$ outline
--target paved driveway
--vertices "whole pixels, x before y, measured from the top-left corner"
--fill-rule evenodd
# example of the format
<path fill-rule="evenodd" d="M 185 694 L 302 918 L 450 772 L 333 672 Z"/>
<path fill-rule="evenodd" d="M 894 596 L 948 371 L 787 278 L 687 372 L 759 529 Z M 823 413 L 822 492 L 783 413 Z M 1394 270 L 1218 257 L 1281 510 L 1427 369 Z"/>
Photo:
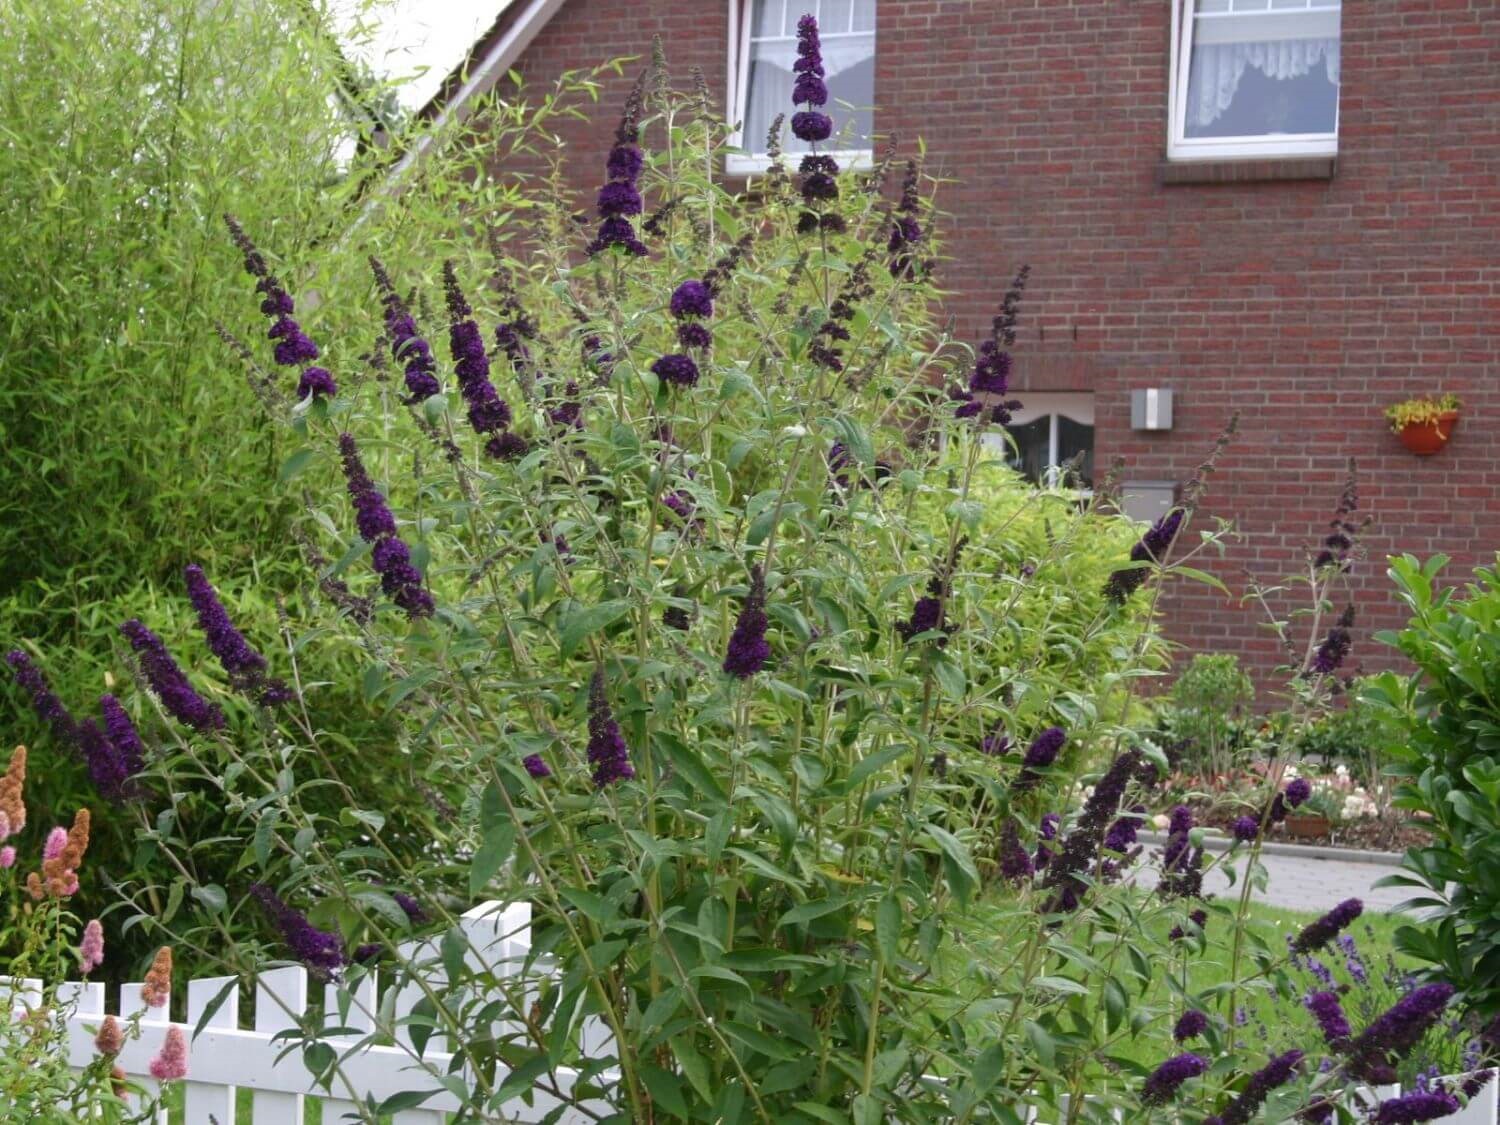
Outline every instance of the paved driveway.
<path fill-rule="evenodd" d="M 1402 887 L 1376 889 L 1372 884 L 1399 868 L 1386 864 L 1340 860 L 1335 852 L 1328 858 L 1299 855 L 1263 854 L 1261 860 L 1270 877 L 1265 892 L 1255 892 L 1255 900 L 1279 907 L 1309 912 L 1322 912 L 1350 897 L 1362 898 L 1368 911 L 1385 913 L 1420 892 Z M 1239 883 L 1232 886 L 1220 867 L 1205 876 L 1204 891 L 1223 897 L 1239 894 Z M 1154 886 L 1157 878 L 1152 863 L 1160 844 L 1147 844 L 1147 850 L 1138 869 L 1137 883 L 1145 888 Z M 1243 857 L 1236 862 L 1237 872 L 1242 873 L 1245 865 Z"/>

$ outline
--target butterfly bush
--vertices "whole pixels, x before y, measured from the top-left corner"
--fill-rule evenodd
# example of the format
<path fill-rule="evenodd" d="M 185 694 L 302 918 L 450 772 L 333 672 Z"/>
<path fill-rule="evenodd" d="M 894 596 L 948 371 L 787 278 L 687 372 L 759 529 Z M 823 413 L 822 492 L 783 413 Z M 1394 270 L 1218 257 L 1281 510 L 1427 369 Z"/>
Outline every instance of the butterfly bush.
<path fill-rule="evenodd" d="M 1400 1052 L 1434 1004 L 1336 1035 L 1340 1062 L 1318 1070 L 1319 1032 L 1268 1057 L 1235 1020 L 1249 989 L 1289 982 L 1301 955 L 1247 936 L 1244 910 L 1206 899 L 1203 878 L 1214 863 L 1254 863 L 1281 786 L 1273 773 L 1234 855 L 1210 860 L 1188 808 L 1173 813 L 1167 845 L 1151 852 L 1137 837 L 1167 758 L 1134 724 L 1136 684 L 1165 665 L 1150 615 L 1158 592 L 1219 533 L 1193 530 L 1212 456 L 1170 513 L 1146 532 L 1065 487 L 1030 489 L 986 442 L 1015 408 L 1009 377 L 1026 352 L 1023 268 L 978 339 L 950 333 L 939 309 L 942 225 L 913 162 L 903 185 L 843 169 L 819 147 L 835 134 L 816 19 L 799 20 L 792 132 L 810 145 L 799 173 L 735 195 L 718 175 L 730 137 L 701 90 L 677 94 L 660 58 L 632 85 L 595 200 L 599 222 L 583 230 L 558 194 L 539 190 L 525 208 L 465 217 L 497 238 L 427 247 L 435 260 L 377 259 L 375 294 L 303 315 L 339 355 L 394 356 L 401 385 L 356 377 L 275 418 L 285 423 L 308 582 L 282 614 L 280 648 L 231 617 L 203 569 L 186 575 L 201 638 L 125 624 L 139 674 L 130 737 L 107 707 L 102 735 L 127 766 L 145 838 L 178 854 L 157 818 L 185 779 L 214 786 L 222 808 L 210 846 L 236 853 L 228 887 L 194 880 L 191 847 L 179 857 L 199 950 L 234 969 L 297 960 L 330 987 L 326 1023 L 297 1033 L 310 1066 L 338 1051 L 337 1007 L 358 1005 L 375 1034 L 409 1046 L 412 1088 L 443 1084 L 475 1120 L 508 1119 L 526 1097 L 572 1106 L 586 1118 L 637 1121 L 1021 1121 L 1017 1106 L 1088 1105 L 1138 1121 L 1166 1111 L 1193 1122 L 1320 1107 Z M 329 751 L 357 742 L 308 718 L 307 699 L 339 688 L 377 714 L 425 814 L 357 806 Z M 242 232 L 232 227 L 287 359 L 311 357 L 286 290 Z M 9 658 L 24 695 L 69 745 L 81 727 L 29 655 Z M 505 966 L 468 911 L 492 900 L 530 913 Z M 325 647 L 358 665 L 348 685 L 308 683 L 298 674 L 303 653 Z M 1188 970 L 1202 956 L 1233 965 L 1231 984 L 1197 993 Z M 450 364 L 440 363 L 416 319 L 446 307 Z M 371 974 L 420 1000 L 369 1004 Z M 1302 664 L 1296 680 L 1311 698 L 1334 679 Z M 436 1031 L 457 1057 L 450 1069 L 424 1049 Z M 212 657 L 234 689 L 208 697 Z M 159 1071 L 176 1078 L 182 1058 L 165 1043 Z M 224 941 L 226 914 L 255 937 Z"/>

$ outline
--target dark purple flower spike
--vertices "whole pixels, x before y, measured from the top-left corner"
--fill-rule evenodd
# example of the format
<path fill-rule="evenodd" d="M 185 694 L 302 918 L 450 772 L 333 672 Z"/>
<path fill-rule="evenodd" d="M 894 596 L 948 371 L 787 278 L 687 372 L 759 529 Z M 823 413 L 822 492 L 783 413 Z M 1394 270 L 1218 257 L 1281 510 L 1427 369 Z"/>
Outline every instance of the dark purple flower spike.
<path fill-rule="evenodd" d="M 369 261 L 374 275 L 384 311 L 385 325 L 393 358 L 403 366 L 405 384 L 408 392 L 407 404 L 416 404 L 442 391 L 436 373 L 436 364 L 429 342 L 421 335 L 410 311 L 397 292 L 388 272 L 378 259 L 371 257 Z"/>
<path fill-rule="evenodd" d="M 198 694 L 159 638 L 137 619 L 131 619 L 120 628 L 135 653 L 145 679 L 166 710 L 187 726 L 204 732 L 221 729 L 225 724 L 222 712 Z"/>
<path fill-rule="evenodd" d="M 613 715 L 607 698 L 606 681 L 603 666 L 597 665 L 590 681 L 588 707 L 589 738 L 587 748 L 587 757 L 593 768 L 592 777 L 596 788 L 602 789 L 613 783 L 633 779 L 636 773 L 629 759 L 629 748 Z"/>
<path fill-rule="evenodd" d="M 489 377 L 490 367 L 485 344 L 471 308 L 459 285 L 452 261 L 446 261 L 443 268 L 446 301 L 450 318 L 450 347 L 461 392 L 467 406 L 469 422 L 474 431 L 487 439 L 486 453 L 496 459 L 507 459 L 509 450 L 503 439 L 512 419 L 511 407 L 498 394 Z"/>
<path fill-rule="evenodd" d="M 335 397 L 338 391 L 332 374 L 324 368 L 310 365 L 319 355 L 318 346 L 308 337 L 294 317 L 294 301 L 280 281 L 270 272 L 264 257 L 235 219 L 227 213 L 224 217 L 234 243 L 242 251 L 245 271 L 256 278 L 256 292 L 264 295 L 259 309 L 272 323 L 267 336 L 274 341 L 273 358 L 278 365 L 301 368 L 297 397 L 305 399 L 311 396 Z"/>
<path fill-rule="evenodd" d="M 765 613 L 766 591 L 762 568 L 758 565 L 752 568 L 750 587 L 729 640 L 723 664 L 723 672 L 740 679 L 748 679 L 763 669 L 772 654 L 767 637 L 768 619 Z"/>
<path fill-rule="evenodd" d="M 435 607 L 431 595 L 425 588 L 420 572 L 411 564 L 409 547 L 398 537 L 394 516 L 365 469 L 352 434 L 345 433 L 340 436 L 339 445 L 347 486 L 356 514 L 356 525 L 361 538 L 372 546 L 372 564 L 381 578 L 382 590 L 412 619 L 431 616 Z"/>
<path fill-rule="evenodd" d="M 598 192 L 597 209 L 602 222 L 594 239 L 587 247 L 587 254 L 594 256 L 612 247 L 618 247 L 631 256 L 644 256 L 649 252 L 638 236 L 631 220 L 644 209 L 637 181 L 644 162 L 639 143 L 638 119 L 641 114 L 644 83 L 647 71 L 643 71 L 627 98 L 606 167 L 607 181 Z"/>
<path fill-rule="evenodd" d="M 284 943 L 291 951 L 294 957 L 323 980 L 336 976 L 348 961 L 342 940 L 337 934 L 318 929 L 299 911 L 285 903 L 271 888 L 263 884 L 256 883 L 249 886 L 249 892 L 263 908 L 277 929 Z"/>
<path fill-rule="evenodd" d="M 253 649 L 233 624 L 217 594 L 200 567 L 194 564 L 185 568 L 185 578 L 190 600 L 210 649 L 218 659 L 236 689 L 254 697 L 267 706 L 276 706 L 291 698 L 284 682 L 268 677 L 266 659 Z"/>

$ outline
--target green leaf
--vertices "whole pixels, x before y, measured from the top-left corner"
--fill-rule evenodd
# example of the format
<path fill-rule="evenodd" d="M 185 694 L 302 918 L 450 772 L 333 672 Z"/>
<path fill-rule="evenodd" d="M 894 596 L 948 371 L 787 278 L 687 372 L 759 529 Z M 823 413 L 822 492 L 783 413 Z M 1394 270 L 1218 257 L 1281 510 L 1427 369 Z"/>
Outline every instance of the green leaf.
<path fill-rule="evenodd" d="M 561 630 L 560 639 L 561 654 L 565 658 L 570 657 L 581 642 L 625 616 L 630 611 L 630 601 L 618 599 L 581 609 L 569 615 Z"/>
<path fill-rule="evenodd" d="M 686 1120 L 691 1116 L 688 1105 L 682 1094 L 682 1079 L 650 1064 L 641 1064 L 638 1071 L 654 1102 L 679 1119 Z"/>
<path fill-rule="evenodd" d="M 221 987 L 205 1007 L 194 1026 L 192 1038 L 196 1039 L 232 994 L 237 992 L 238 978 L 229 978 Z"/>
<path fill-rule="evenodd" d="M 979 882 L 978 872 L 968 848 L 953 834 L 936 825 L 925 825 L 924 831 L 938 846 L 942 851 L 948 876 L 956 895 L 961 903 L 966 903 Z"/>
<path fill-rule="evenodd" d="M 708 1064 L 701 1054 L 682 1037 L 675 1037 L 669 1042 L 672 1052 L 683 1072 L 701 1099 L 706 1103 L 713 1102 L 713 1087 Z"/>
<path fill-rule="evenodd" d="M 311 463 L 317 455 L 317 450 L 310 448 L 304 448 L 293 453 L 281 466 L 278 475 L 278 483 L 285 484 L 301 474 Z"/>
<path fill-rule="evenodd" d="M 221 913 L 227 905 L 227 896 L 224 887 L 211 883 L 198 886 L 192 888 L 191 896 L 213 914 Z"/>
<path fill-rule="evenodd" d="M 887 895 L 879 904 L 876 911 L 875 928 L 878 949 L 881 958 L 888 963 L 893 963 L 898 959 L 902 917 L 900 901 L 893 895 Z"/>
<path fill-rule="evenodd" d="M 481 845 L 472 858 L 469 873 L 469 889 L 471 896 L 477 897 L 511 856 L 515 841 L 515 827 L 509 820 L 494 823 L 485 830 Z"/>

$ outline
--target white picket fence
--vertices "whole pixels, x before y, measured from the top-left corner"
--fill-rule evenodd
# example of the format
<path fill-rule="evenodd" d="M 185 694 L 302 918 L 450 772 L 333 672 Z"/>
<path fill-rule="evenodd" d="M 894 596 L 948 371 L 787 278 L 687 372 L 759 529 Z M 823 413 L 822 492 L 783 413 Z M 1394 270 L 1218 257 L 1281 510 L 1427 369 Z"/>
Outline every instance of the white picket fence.
<path fill-rule="evenodd" d="M 257 979 L 252 1028 L 238 1027 L 239 995 L 236 977 L 188 980 L 183 1035 L 188 1040 L 189 1067 L 184 1086 L 185 1125 L 302 1125 L 308 1097 L 320 1100 L 323 1125 L 334 1125 L 358 1112 L 356 1103 L 409 1091 L 434 1091 L 422 1105 L 393 1113 L 393 1125 L 443 1125 L 459 1102 L 441 1083 L 455 1061 L 442 1034 L 434 1031 L 417 1063 L 412 1054 L 412 1027 L 397 1022 L 410 1015 L 424 993 L 415 983 L 381 991 L 377 972 L 365 976 L 351 1002 L 341 1011 L 337 986 L 325 985 L 323 1027 L 350 1029 L 352 1033 L 327 1040 L 339 1050 L 339 1070 L 330 1096 L 304 1064 L 300 1047 L 284 1033 L 307 1012 L 312 996 L 307 973 L 292 966 L 263 971 Z M 466 913 L 461 922 L 469 940 L 470 962 L 502 976 L 516 975 L 530 947 L 530 906 L 488 902 Z M 81 1069 L 97 1057 L 94 1038 L 108 1008 L 104 984 L 69 982 L 60 988 L 60 1008 L 77 1001 L 68 1020 L 69 1063 Z M 128 1042 L 116 1060 L 131 1081 L 154 1090 L 148 1071 L 169 1027 L 171 1005 L 146 1009 L 141 1036 Z M 551 1076 L 564 1098 L 537 1087 L 526 1100 L 516 1099 L 504 1106 L 505 1121 L 538 1122 L 564 1105 L 577 1074 L 561 1069 Z M 1495 1079 L 1461 1111 L 1441 1120 L 1447 1125 L 1500 1125 L 1497 1097 L 1500 1079 Z M 10 993 L 21 1012 L 41 1001 L 42 982 L 0 977 L 0 996 Z M 590 1017 L 581 1023 L 581 1047 L 588 1057 L 612 1052 L 609 1033 L 599 1020 Z M 123 1021 L 142 1010 L 141 983 L 123 984 L 113 1012 Z M 397 1046 L 365 1042 L 375 1028 L 377 1013 L 382 1026 L 396 1025 Z M 594 1118 L 569 1107 L 556 1119 L 564 1125 L 582 1125 Z M 195 1040 L 194 1027 L 227 986 L 229 992 Z M 403 951 L 420 959 L 437 958 L 435 946 L 415 943 Z M 1058 1114 L 1030 1109 L 1027 1121 L 1048 1125 Z M 238 1091 L 251 1091 L 250 1116 L 238 1114 Z M 1397 1095 L 1399 1087 L 1389 1086 L 1374 1092 L 1380 1100 Z M 586 1109 L 603 1117 L 611 1111 L 607 1105 L 592 1102 Z M 496 1029 L 497 1037 L 520 1028 L 518 1021 Z"/>
<path fill-rule="evenodd" d="M 356 1100 L 379 1102 L 402 1091 L 435 1091 L 420 1107 L 397 1111 L 390 1119 L 397 1125 L 441 1125 L 460 1103 L 439 1081 L 454 1065 L 444 1035 L 435 1031 L 427 1041 L 418 1064 L 412 1052 L 412 1026 L 396 1025 L 397 1046 L 364 1042 L 379 1022 L 386 1027 L 410 1015 L 424 993 L 417 984 L 381 991 L 378 972 L 366 975 L 343 1012 L 337 985 L 324 985 L 322 1026 L 352 1032 L 328 1040 L 340 1054 L 331 1094 L 316 1082 L 295 1039 L 285 1034 L 308 1010 L 314 984 L 300 966 L 265 970 L 257 976 L 252 1027 L 239 1027 L 239 987 L 234 976 L 188 980 L 184 1022 L 178 1024 L 188 1042 L 188 1076 L 184 1085 L 185 1125 L 302 1125 L 308 1097 L 320 1100 L 323 1125 L 334 1125 L 356 1112 Z M 483 964 L 498 975 L 515 975 L 529 950 L 529 905 L 488 902 L 462 916 L 473 964 Z M 93 1041 L 106 1013 L 113 1012 L 123 1023 L 143 1009 L 140 983 L 122 984 L 117 1004 L 108 1006 L 104 984 L 69 982 L 60 988 L 59 1007 L 71 1007 L 67 1032 L 70 1064 L 82 1068 L 98 1057 Z M 163 1044 L 173 1003 L 145 1010 L 140 1036 L 127 1042 L 116 1061 L 131 1082 L 155 1090 L 148 1066 Z M 565 1101 L 537 1087 L 524 1103 L 519 1097 L 503 1107 L 505 1121 L 540 1122 Z M 22 1011 L 41 1002 L 42 981 L 0 978 L 0 996 L 9 993 Z M 590 1054 L 608 1049 L 608 1037 L 598 1020 L 583 1020 L 583 1046 Z M 562 1069 L 550 1076 L 565 1095 L 571 1089 L 576 1073 Z M 403 951 L 420 959 L 438 957 L 436 947 L 415 943 Z M 230 990 L 196 1038 L 193 1029 L 226 987 Z M 578 1125 L 594 1119 L 569 1107 L 558 1121 Z M 238 1091 L 251 1091 L 250 1116 L 238 1114 Z M 596 1103 L 588 1108 L 603 1116 L 610 1108 Z M 513 1020 L 509 1028 L 496 1028 L 497 1036 L 522 1026 Z"/>

